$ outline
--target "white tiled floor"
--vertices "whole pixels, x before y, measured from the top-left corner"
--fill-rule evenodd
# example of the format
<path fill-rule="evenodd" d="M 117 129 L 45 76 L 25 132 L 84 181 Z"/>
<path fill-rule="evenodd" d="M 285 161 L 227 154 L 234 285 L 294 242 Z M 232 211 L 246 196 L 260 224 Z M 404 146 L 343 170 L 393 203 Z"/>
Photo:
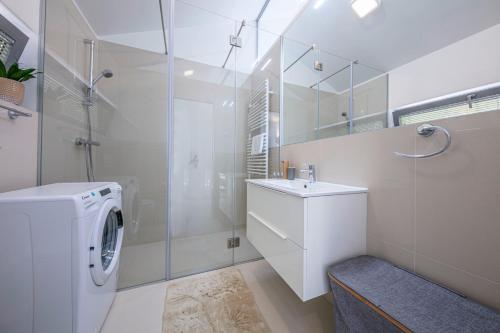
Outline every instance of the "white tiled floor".
<path fill-rule="evenodd" d="M 296 332 L 306 332 L 310 333 L 321 332 L 333 332 L 333 317 L 331 304 L 323 297 L 304 303 L 300 300 L 271 267 L 268 263 L 263 260 L 237 265 L 253 293 L 258 306 L 273 332 L 277 333 Z M 161 333 L 162 318 L 165 294 L 168 281 L 119 292 L 111 309 L 101 333 Z"/>

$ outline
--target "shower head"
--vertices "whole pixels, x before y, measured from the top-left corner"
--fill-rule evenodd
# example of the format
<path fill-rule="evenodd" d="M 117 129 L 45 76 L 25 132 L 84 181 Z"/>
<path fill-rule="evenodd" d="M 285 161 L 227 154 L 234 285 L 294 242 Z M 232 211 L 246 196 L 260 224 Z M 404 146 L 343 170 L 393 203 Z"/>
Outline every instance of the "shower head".
<path fill-rule="evenodd" d="M 113 76 L 113 72 L 109 69 L 106 69 L 102 71 L 103 76 L 107 78 L 111 78 Z"/>
<path fill-rule="evenodd" d="M 105 77 L 106 78 L 111 78 L 113 76 L 113 72 L 109 69 L 105 69 L 93 80 L 92 85 L 93 87 L 101 78 Z"/>

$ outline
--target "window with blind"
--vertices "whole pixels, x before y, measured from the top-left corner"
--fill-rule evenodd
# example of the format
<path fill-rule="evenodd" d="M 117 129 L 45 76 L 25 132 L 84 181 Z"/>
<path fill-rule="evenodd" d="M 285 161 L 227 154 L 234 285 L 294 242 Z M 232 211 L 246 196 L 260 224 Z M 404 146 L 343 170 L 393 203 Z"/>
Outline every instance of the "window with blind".
<path fill-rule="evenodd" d="M 486 89 L 480 89 L 476 91 L 448 98 L 444 98 L 438 101 L 423 104 L 406 108 L 399 109 L 393 112 L 394 126 L 399 126 L 431 121 L 448 118 L 484 112 L 495 111 L 500 110 L 500 86 Z"/>

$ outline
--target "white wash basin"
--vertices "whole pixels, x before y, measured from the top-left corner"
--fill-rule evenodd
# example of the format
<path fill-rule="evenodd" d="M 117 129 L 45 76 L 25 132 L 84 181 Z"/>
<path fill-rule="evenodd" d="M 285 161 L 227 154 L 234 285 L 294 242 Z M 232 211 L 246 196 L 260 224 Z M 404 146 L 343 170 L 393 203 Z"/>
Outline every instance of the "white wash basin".
<path fill-rule="evenodd" d="M 286 193 L 296 196 L 304 198 L 308 197 L 323 196 L 346 194 L 364 193 L 369 192 L 367 188 L 342 185 L 324 182 L 317 182 L 311 183 L 307 180 L 301 179 L 290 180 L 282 179 L 247 179 L 245 182 Z"/>

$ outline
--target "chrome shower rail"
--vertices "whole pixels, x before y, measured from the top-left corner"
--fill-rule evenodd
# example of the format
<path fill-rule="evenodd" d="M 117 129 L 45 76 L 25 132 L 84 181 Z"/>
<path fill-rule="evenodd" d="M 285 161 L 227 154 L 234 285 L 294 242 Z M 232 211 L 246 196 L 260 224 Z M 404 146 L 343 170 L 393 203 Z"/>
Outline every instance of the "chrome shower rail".
<path fill-rule="evenodd" d="M 416 158 L 414 159 L 426 158 L 438 155 L 446 151 L 450 147 L 451 143 L 451 135 L 448 130 L 440 126 L 429 124 L 423 124 L 417 127 L 417 133 L 422 136 L 428 137 L 435 133 L 436 130 L 442 131 L 445 134 L 447 141 L 443 148 L 435 152 L 427 154 L 416 154 L 416 155 L 394 152 L 398 156 L 406 158 Z"/>
<path fill-rule="evenodd" d="M 228 61 L 235 46 L 235 45 L 231 43 L 231 47 L 227 56 L 222 66 L 223 70 L 224 69 Z M 239 38 L 240 35 L 244 26 L 246 25 L 246 21 L 244 19 L 241 23 L 241 24 L 236 36 L 235 37 L 236 39 Z M 234 36 L 230 36 L 230 40 L 232 37 Z"/>
<path fill-rule="evenodd" d="M 163 38 L 163 42 L 165 50 L 165 55 L 168 55 L 167 39 L 166 32 L 164 17 L 163 11 L 162 0 L 159 0 L 159 5 L 161 22 Z"/>
<path fill-rule="evenodd" d="M 336 75 L 340 73 L 346 69 L 352 66 L 350 65 L 352 64 L 348 64 L 335 72 L 327 76 L 316 83 L 315 83 L 308 88 L 312 88 L 327 80 Z M 357 61 L 352 62 L 355 64 L 357 64 Z"/>
<path fill-rule="evenodd" d="M 314 44 L 302 54 L 295 60 L 283 70 L 283 73 L 287 71 L 289 69 L 301 59 L 312 50 L 316 49 L 315 48 L 315 44 Z"/>

